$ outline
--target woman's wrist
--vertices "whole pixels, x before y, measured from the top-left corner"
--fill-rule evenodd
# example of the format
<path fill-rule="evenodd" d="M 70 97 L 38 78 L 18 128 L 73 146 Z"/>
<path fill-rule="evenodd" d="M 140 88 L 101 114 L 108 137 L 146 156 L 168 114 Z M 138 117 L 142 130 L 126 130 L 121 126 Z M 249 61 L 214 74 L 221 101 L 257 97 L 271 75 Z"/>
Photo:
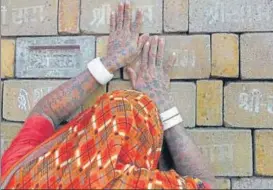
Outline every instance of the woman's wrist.
<path fill-rule="evenodd" d="M 160 113 L 162 113 L 170 109 L 175 106 L 176 106 L 173 98 L 171 94 L 169 93 L 167 93 L 167 94 L 160 98 L 157 99 L 159 100 L 155 100 L 157 106 Z"/>
<path fill-rule="evenodd" d="M 102 57 L 100 58 L 102 63 L 109 72 L 113 74 L 113 73 L 119 69 L 120 69 L 119 66 L 117 58 L 113 56 L 105 56 L 107 57 Z"/>

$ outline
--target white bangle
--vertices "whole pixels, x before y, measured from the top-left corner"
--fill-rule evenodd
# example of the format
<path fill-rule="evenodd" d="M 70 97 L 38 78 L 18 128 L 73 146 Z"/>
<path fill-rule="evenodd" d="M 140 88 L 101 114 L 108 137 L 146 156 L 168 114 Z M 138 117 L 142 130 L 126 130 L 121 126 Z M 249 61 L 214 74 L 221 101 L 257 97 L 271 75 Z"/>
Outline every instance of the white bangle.
<path fill-rule="evenodd" d="M 171 118 L 170 119 L 163 122 L 163 130 L 165 131 L 175 126 L 183 121 L 182 117 L 179 115 L 181 114 L 177 115 Z"/>
<path fill-rule="evenodd" d="M 97 81 L 99 83 L 102 85 L 104 85 L 108 83 L 113 77 L 114 75 L 109 72 L 102 63 L 100 59 L 101 58 L 97 58 L 88 63 L 87 67 L 90 72 Z"/>
<path fill-rule="evenodd" d="M 174 107 L 160 114 L 161 121 L 163 122 L 168 119 L 178 114 L 179 114 L 179 112 L 177 108 L 178 107 Z"/>

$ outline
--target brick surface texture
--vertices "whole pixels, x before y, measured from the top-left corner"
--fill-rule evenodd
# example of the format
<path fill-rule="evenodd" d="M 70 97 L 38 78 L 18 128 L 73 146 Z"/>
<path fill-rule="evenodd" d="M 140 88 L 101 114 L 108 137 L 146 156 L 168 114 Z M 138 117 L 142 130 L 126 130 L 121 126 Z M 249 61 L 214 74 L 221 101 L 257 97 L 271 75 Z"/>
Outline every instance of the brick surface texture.
<path fill-rule="evenodd" d="M 273 49 L 273 33 L 265 33 L 261 34 L 245 34 L 241 36 L 241 72 L 242 78 L 247 79 L 257 79 L 264 78 L 273 79 L 273 71 L 272 73 L 273 67 L 273 53 L 272 55 Z"/>
<path fill-rule="evenodd" d="M 273 118 L 272 116 L 273 112 L 273 83 L 269 82 L 231 82 L 226 85 L 224 89 L 224 119 L 225 125 L 231 127 L 250 128 L 272 128 Z"/>
<path fill-rule="evenodd" d="M 172 35 L 170 36 L 166 36 L 165 55 L 165 60 L 167 60 L 170 55 L 174 52 L 176 53 L 178 58 L 170 74 L 172 79 L 192 79 L 209 78 L 211 71 L 210 45 L 210 35 L 202 35 L 184 36 Z"/>
<path fill-rule="evenodd" d="M 218 176 L 251 176 L 253 171 L 252 160 L 252 153 L 251 130 L 242 130 L 212 129 L 195 129 L 193 130 L 188 130 L 188 131 L 199 148 L 204 156 L 207 157 L 213 168 L 213 172 Z"/>
<path fill-rule="evenodd" d="M 14 70 L 15 52 L 15 41 L 10 39 L 2 39 L 1 42 L 1 77 L 6 78 L 10 77 L 14 77 Z"/>
<path fill-rule="evenodd" d="M 229 190 L 231 188 L 230 179 L 224 178 L 217 178 L 216 181 L 216 185 L 215 189 L 220 189 Z"/>
<path fill-rule="evenodd" d="M 183 118 L 183 123 L 204 155 L 208 158 L 212 165 L 214 174 L 217 178 L 215 183 L 219 189 L 273 189 L 273 89 L 273 0 L 132 0 L 132 14 L 135 18 L 136 9 L 141 9 L 144 15 L 142 33 L 148 32 L 152 36 L 156 34 L 165 38 L 165 63 L 175 51 L 178 59 L 169 74 L 171 79 L 170 91 Z M 107 53 L 107 46 L 109 31 L 109 18 L 112 11 L 117 9 L 119 0 L 1 0 L 1 87 L 0 95 L 1 131 L 1 154 L 8 146 L 12 139 L 17 133 L 30 111 L 40 99 L 64 82 L 84 71 L 88 62 L 95 57 L 105 57 Z M 99 96 L 114 90 L 132 88 L 128 76 L 122 68 L 114 74 L 114 79 L 105 86 L 101 86 L 89 96 L 83 104 L 68 120 L 72 119 L 75 115 L 93 105 Z"/>
<path fill-rule="evenodd" d="M 197 125 L 202 126 L 202 125 L 207 126 L 217 126 L 222 125 L 222 106 L 223 86 L 223 82 L 220 80 L 199 80 L 197 83 Z"/>
<path fill-rule="evenodd" d="M 64 0 L 59 0 L 59 32 L 62 33 L 67 33 L 74 34 L 79 32 L 79 24 L 80 8 L 79 10 L 80 4 L 80 0 L 68 0 L 70 1 Z"/>
<path fill-rule="evenodd" d="M 172 32 L 187 31 L 188 29 L 188 0 L 164 0 L 164 32 Z"/>
<path fill-rule="evenodd" d="M 273 178 L 267 178 L 257 177 L 253 177 L 251 178 L 246 178 L 236 179 L 232 179 L 232 189 L 251 189 L 255 190 L 260 189 L 272 189 L 273 185 Z"/>
<path fill-rule="evenodd" d="M 81 0 L 81 18 L 80 22 L 81 30 L 88 33 L 109 33 L 109 20 L 111 11 L 117 9 L 118 1 L 114 0 L 100 1 L 102 0 L 91 0 L 93 1 L 85 0 Z M 162 10 L 163 0 L 132 0 L 133 14 L 134 16 L 136 12 L 136 9 L 140 9 L 143 13 L 144 17 L 143 18 L 144 23 L 143 25 L 142 32 L 157 33 L 162 33 Z"/>
<path fill-rule="evenodd" d="M 272 14 L 273 16 L 273 2 L 269 0 L 227 0 L 189 0 L 190 4 L 189 15 L 189 32 L 233 32 L 268 31 L 272 31 L 273 29 Z"/>
<path fill-rule="evenodd" d="M 223 77 L 227 77 L 234 78 L 238 77 L 239 73 L 239 48 L 238 35 L 230 34 L 213 34 L 212 37 L 212 67 L 211 74 L 212 76 Z"/>
<path fill-rule="evenodd" d="M 273 131 L 269 130 L 259 130 L 255 131 L 255 170 L 256 174 L 261 175 L 272 176 L 273 174 L 273 147 Z"/>
<path fill-rule="evenodd" d="M 31 35 L 57 35 L 57 22 L 58 4 L 58 0 L 12 0 L 14 1 L 7 0 L 2 0 L 1 3 L 1 35 L 8 36 L 13 36 L 22 35 L 26 36 Z"/>

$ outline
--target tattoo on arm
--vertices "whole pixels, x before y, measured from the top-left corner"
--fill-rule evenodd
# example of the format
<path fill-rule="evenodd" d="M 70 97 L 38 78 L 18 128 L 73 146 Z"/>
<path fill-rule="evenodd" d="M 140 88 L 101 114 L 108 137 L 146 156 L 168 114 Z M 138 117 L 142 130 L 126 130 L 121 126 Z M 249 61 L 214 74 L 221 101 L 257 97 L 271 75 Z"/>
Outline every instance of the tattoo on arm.
<path fill-rule="evenodd" d="M 169 129 L 164 132 L 164 135 L 166 139 L 170 153 L 171 153 L 174 164 L 175 170 L 181 175 L 185 176 L 185 175 L 199 178 L 213 185 L 214 181 L 214 177 L 212 173 L 209 168 L 209 164 L 206 157 L 202 156 L 200 151 L 191 138 L 187 133 L 183 125 L 179 124 Z"/>
<path fill-rule="evenodd" d="M 66 119 L 78 109 L 82 105 L 85 100 L 99 85 L 89 71 L 85 70 L 84 72 L 66 82 L 61 85 L 56 89 L 47 95 L 38 102 L 31 112 L 29 116 L 36 114 L 39 114 L 51 119 L 52 122 L 56 128 L 60 123 Z"/>

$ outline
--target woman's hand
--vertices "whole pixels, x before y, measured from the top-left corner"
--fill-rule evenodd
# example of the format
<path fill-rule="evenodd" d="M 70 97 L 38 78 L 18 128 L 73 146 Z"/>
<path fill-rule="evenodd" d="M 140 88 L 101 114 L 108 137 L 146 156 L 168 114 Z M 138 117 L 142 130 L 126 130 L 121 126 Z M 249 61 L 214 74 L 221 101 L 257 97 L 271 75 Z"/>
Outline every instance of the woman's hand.
<path fill-rule="evenodd" d="M 148 42 L 144 46 L 142 54 L 141 63 L 138 70 L 131 67 L 127 67 L 127 71 L 134 89 L 145 93 L 156 102 L 160 112 L 163 112 L 171 108 L 173 104 L 173 100 L 169 92 L 170 80 L 168 74 L 170 69 L 174 64 L 176 60 L 175 54 L 171 55 L 168 61 L 164 63 L 164 47 L 165 45 L 164 38 L 158 38 L 158 35 L 150 38 Z"/>
<path fill-rule="evenodd" d="M 128 1 L 124 5 L 124 3 L 119 4 L 118 11 L 111 14 L 110 23 L 110 36 L 109 34 L 107 57 L 102 58 L 102 62 L 108 70 L 108 71 L 112 73 L 121 68 L 135 61 L 139 56 L 144 45 L 149 38 L 149 35 L 145 34 L 140 37 L 139 36 L 142 24 L 143 19 L 142 14 L 138 9 L 136 19 L 134 23 L 132 21 L 132 16 L 130 4 Z"/>

